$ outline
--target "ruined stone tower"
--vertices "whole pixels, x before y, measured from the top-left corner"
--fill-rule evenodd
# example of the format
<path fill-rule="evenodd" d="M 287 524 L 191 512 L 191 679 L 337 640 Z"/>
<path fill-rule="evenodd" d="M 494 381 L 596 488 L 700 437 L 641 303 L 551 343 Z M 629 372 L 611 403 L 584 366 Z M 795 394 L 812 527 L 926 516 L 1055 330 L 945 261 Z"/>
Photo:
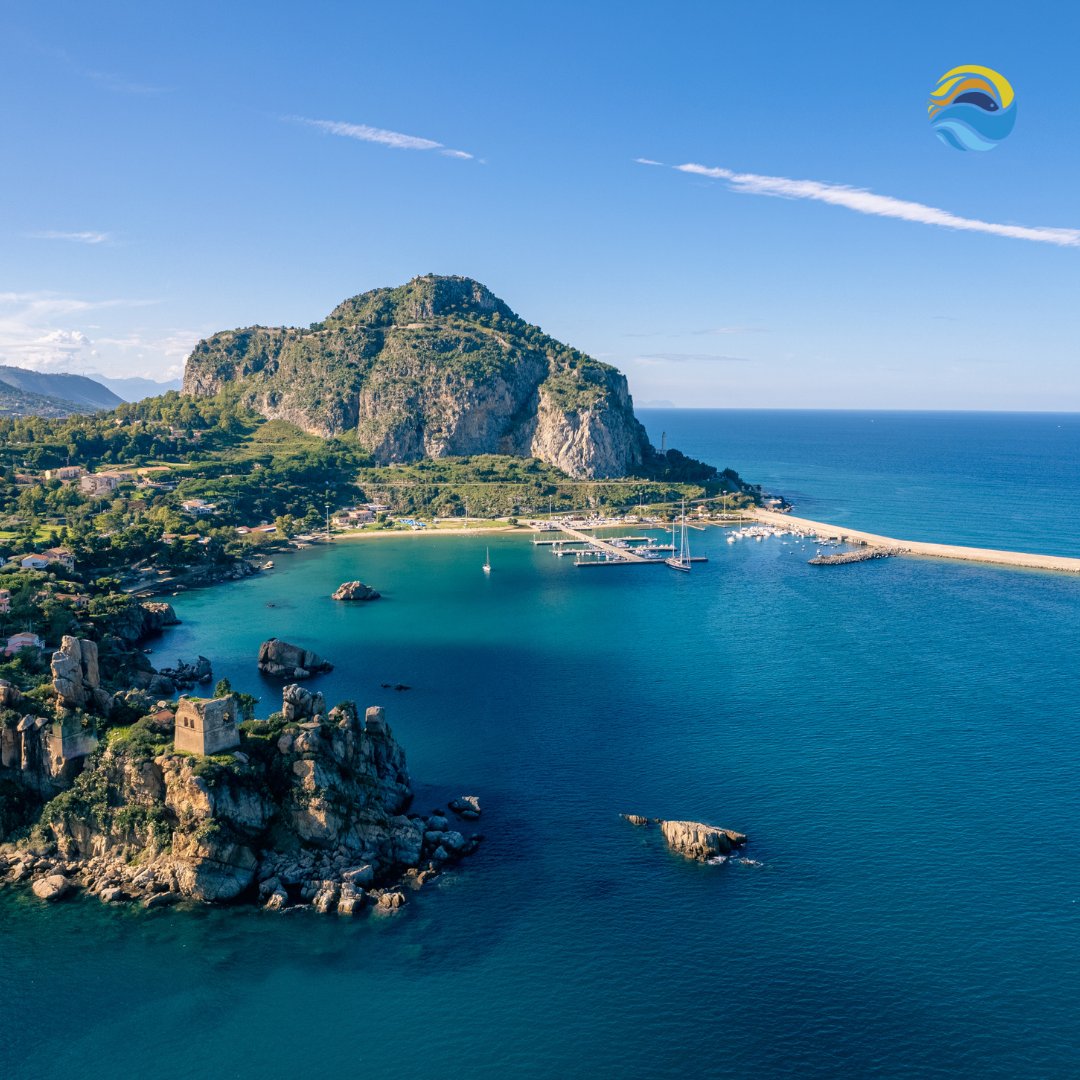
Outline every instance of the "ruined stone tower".
<path fill-rule="evenodd" d="M 206 755 L 221 753 L 239 747 L 240 740 L 236 717 L 235 699 L 231 696 L 221 698 L 209 699 L 185 697 L 180 699 L 175 716 L 175 729 L 174 746 L 177 751 Z"/>

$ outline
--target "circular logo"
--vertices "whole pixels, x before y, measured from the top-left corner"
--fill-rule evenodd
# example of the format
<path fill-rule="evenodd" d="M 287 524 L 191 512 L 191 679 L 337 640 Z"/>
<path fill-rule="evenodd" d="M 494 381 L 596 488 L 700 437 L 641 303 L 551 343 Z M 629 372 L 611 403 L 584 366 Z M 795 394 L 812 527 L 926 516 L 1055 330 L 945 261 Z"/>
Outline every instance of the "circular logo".
<path fill-rule="evenodd" d="M 954 149 L 968 151 L 988 151 L 993 149 L 1011 133 L 1015 124 L 1016 108 L 1013 89 L 1008 80 L 992 69 L 976 65 L 967 65 L 952 69 L 943 75 L 930 95 L 928 107 L 930 123 L 938 138 Z"/>

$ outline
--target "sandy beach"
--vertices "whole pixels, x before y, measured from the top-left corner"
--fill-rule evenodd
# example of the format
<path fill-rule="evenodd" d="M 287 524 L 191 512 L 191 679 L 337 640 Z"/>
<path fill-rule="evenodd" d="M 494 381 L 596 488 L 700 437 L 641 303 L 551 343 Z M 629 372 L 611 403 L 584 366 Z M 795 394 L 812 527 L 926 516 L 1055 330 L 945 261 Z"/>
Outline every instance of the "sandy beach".
<path fill-rule="evenodd" d="M 998 550 L 897 539 L 784 514 L 758 509 L 754 515 L 761 522 L 802 532 L 813 532 L 820 536 L 894 550 L 901 554 L 1071 573 L 1080 573 L 1080 558 Z"/>
<path fill-rule="evenodd" d="M 497 525 L 486 525 L 470 528 L 429 528 L 413 530 L 380 529 L 345 531 L 333 533 L 333 541 L 344 540 L 361 540 L 381 538 L 400 538 L 404 537 L 482 535 L 498 533 L 516 533 L 525 534 L 533 531 L 523 526 Z"/>

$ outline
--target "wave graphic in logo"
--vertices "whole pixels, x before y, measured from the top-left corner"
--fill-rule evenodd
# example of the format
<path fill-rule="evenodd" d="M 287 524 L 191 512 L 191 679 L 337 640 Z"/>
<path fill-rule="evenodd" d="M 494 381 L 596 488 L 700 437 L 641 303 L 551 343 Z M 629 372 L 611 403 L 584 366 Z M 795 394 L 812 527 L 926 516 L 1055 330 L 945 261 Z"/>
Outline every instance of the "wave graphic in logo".
<path fill-rule="evenodd" d="M 992 69 L 975 65 L 954 68 L 941 77 L 930 96 L 928 108 L 930 123 L 939 139 L 955 149 L 967 151 L 988 151 L 993 149 L 1012 132 L 1017 115 L 1013 89 L 1008 80 Z"/>

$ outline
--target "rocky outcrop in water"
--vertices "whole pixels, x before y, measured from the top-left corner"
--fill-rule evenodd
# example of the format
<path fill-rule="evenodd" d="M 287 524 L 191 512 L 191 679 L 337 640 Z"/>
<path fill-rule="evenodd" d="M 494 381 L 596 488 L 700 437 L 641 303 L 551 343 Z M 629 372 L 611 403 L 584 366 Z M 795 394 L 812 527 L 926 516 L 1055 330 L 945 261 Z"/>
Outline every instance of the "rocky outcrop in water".
<path fill-rule="evenodd" d="M 351 916 L 369 905 L 379 912 L 395 911 L 407 894 L 476 848 L 480 838 L 463 836 L 439 811 L 426 817 L 408 812 L 412 796 L 404 752 L 394 738 L 381 708 L 370 708 L 362 718 L 349 702 L 325 713 L 320 696 L 287 686 L 282 709 L 294 718 L 252 723 L 239 752 L 207 758 L 172 751 L 172 714 L 161 710 L 107 736 L 103 747 L 69 789 L 46 804 L 37 832 L 23 844 L 0 848 L 0 880 L 32 883 L 36 894 L 51 901 L 80 889 L 111 903 L 134 899 L 151 908 L 187 901 L 221 903 L 245 900 L 277 909 L 299 906 Z"/>
<path fill-rule="evenodd" d="M 361 581 L 350 581 L 341 584 L 332 595 L 331 599 L 342 601 L 372 601 L 380 598 L 380 593 Z"/>
<path fill-rule="evenodd" d="M 252 327 L 219 333 L 197 345 L 186 363 L 183 392 L 211 396 L 230 386 L 243 402 L 268 418 L 288 420 L 310 433 L 331 437 L 352 432 L 380 465 L 423 458 L 496 453 L 537 457 L 576 477 L 627 476 L 655 453 L 633 411 L 625 377 L 619 371 L 555 340 L 523 320 L 482 285 L 467 278 L 428 275 L 398 288 L 380 289 L 345 300 L 323 322 L 308 329 Z"/>
<path fill-rule="evenodd" d="M 306 679 L 313 674 L 333 670 L 333 665 L 313 652 L 272 637 L 261 645 L 258 658 L 258 668 L 263 674 L 276 677 L 298 680 Z"/>
<path fill-rule="evenodd" d="M 635 826 L 648 827 L 652 824 L 658 825 L 666 843 L 673 852 L 697 861 L 707 861 L 724 856 L 747 843 L 747 836 L 735 831 L 698 822 L 650 818 L 633 814 L 622 814 L 623 818 Z"/>

